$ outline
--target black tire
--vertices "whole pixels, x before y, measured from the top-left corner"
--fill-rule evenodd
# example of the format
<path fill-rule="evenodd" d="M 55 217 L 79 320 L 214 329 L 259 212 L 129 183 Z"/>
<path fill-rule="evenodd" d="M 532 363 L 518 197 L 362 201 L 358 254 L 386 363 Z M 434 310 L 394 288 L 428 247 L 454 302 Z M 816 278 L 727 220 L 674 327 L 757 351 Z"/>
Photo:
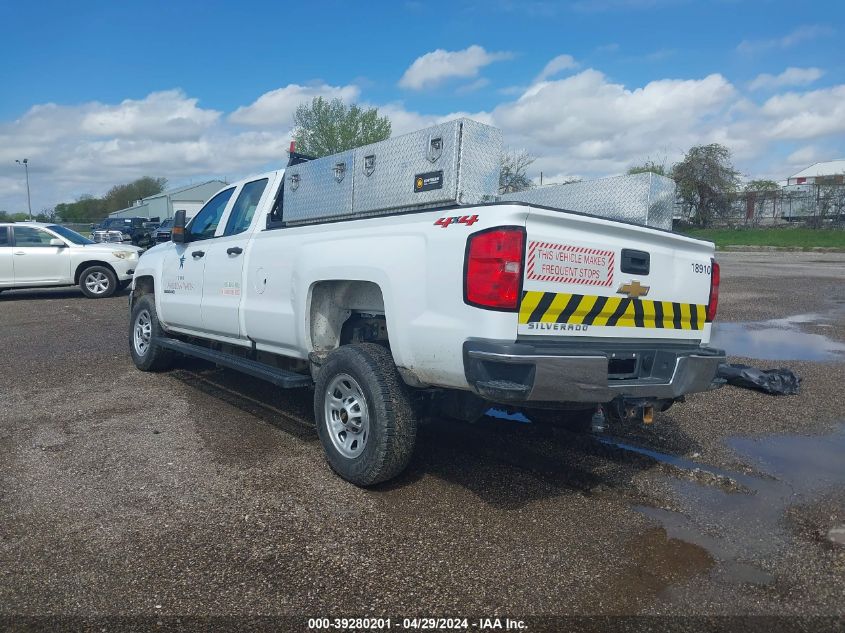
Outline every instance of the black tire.
<path fill-rule="evenodd" d="M 161 326 L 156 313 L 154 297 L 150 294 L 146 294 L 135 300 L 132 307 L 129 325 L 129 347 L 133 362 L 138 369 L 144 371 L 162 371 L 170 368 L 176 355 L 173 351 L 157 345 L 156 340 L 166 336 Z M 136 327 L 146 328 L 144 317 L 148 320 L 149 328 L 149 340 L 145 346 L 135 344 Z"/>
<path fill-rule="evenodd" d="M 330 466 L 342 478 L 358 486 L 370 486 L 392 479 L 406 468 L 414 451 L 417 423 L 416 415 L 409 393 L 396 368 L 389 350 L 382 346 L 370 343 L 344 345 L 329 354 L 318 375 L 315 386 L 314 408 L 317 431 Z M 330 411 L 331 401 L 327 408 L 328 391 L 336 381 L 344 382 L 350 376 L 357 385 L 352 385 L 352 391 L 363 395 L 368 431 L 363 437 L 363 447 L 358 455 L 346 455 L 336 446 L 345 431 L 333 433 L 330 427 L 330 415 L 336 425 L 347 425 L 347 419 Z M 335 398 L 335 402 L 341 403 L 346 412 L 346 401 Z M 353 425 L 354 413 L 348 415 L 348 424 Z M 334 392 L 339 395 L 342 384 L 338 384 Z"/>
<path fill-rule="evenodd" d="M 594 405 L 590 408 L 569 410 L 556 410 L 534 409 L 527 410 L 525 414 L 533 423 L 544 426 L 559 428 L 578 433 L 585 433 L 591 431 L 592 416 L 596 409 Z"/>
<path fill-rule="evenodd" d="M 124 290 L 130 285 L 132 280 L 131 279 L 129 280 L 119 281 L 117 285 L 117 291 L 119 292 Z"/>
<path fill-rule="evenodd" d="M 103 266 L 96 265 L 89 267 L 82 271 L 79 278 L 79 285 L 81 290 L 86 297 L 96 299 L 111 297 L 117 290 L 117 279 L 114 273 L 110 268 Z"/>

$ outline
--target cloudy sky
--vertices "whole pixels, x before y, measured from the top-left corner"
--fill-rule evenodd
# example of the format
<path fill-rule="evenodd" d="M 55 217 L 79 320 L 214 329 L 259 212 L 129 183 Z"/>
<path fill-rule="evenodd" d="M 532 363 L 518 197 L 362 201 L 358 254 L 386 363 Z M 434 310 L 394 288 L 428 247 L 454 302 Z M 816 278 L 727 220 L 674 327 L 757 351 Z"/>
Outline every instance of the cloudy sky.
<path fill-rule="evenodd" d="M 747 176 L 781 179 L 813 162 L 845 156 L 845 3 L 762 0 L 576 0 L 567 2 L 483 0 L 383 2 L 222 2 L 218 1 L 74 2 L 0 2 L 0 210 L 26 210 L 24 173 L 14 159 L 29 158 L 34 211 L 146 175 L 167 177 L 173 186 L 217 176 L 230 180 L 283 163 L 295 107 L 318 94 L 376 106 L 392 120 L 395 135 L 463 114 L 502 127 L 507 146 L 527 149 L 538 157 L 531 175 L 553 179 L 610 175 L 648 159 L 671 164 L 692 144 L 722 142 L 733 150 L 735 163 Z"/>

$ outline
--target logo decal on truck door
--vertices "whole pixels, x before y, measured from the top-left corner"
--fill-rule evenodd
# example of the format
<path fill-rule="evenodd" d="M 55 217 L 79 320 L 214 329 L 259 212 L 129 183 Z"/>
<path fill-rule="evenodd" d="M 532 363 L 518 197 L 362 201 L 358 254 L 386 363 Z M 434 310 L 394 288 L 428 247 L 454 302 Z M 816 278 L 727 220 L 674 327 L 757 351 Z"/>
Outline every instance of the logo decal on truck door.
<path fill-rule="evenodd" d="M 526 263 L 527 280 L 607 287 L 612 286 L 615 261 L 614 251 L 552 242 L 529 241 Z"/>

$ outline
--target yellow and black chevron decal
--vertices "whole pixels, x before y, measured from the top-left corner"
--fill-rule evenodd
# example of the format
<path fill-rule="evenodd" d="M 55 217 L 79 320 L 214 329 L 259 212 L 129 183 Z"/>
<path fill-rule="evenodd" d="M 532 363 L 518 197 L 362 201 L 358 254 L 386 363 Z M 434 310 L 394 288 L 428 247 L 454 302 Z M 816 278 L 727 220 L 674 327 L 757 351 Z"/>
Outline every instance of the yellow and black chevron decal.
<path fill-rule="evenodd" d="M 563 324 L 586 326 L 628 327 L 702 330 L 705 324 L 706 306 L 702 305 L 621 297 L 612 297 L 536 291 L 523 291 L 519 312 L 519 325 L 536 323 Z"/>

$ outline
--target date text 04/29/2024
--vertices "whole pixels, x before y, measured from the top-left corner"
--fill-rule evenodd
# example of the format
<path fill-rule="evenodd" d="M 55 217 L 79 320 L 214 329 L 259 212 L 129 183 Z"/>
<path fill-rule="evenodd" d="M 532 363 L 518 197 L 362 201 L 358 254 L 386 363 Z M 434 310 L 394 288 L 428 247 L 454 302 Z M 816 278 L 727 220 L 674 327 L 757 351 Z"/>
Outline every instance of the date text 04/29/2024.
<path fill-rule="evenodd" d="M 420 631 L 427 630 L 461 630 L 494 631 L 500 630 L 525 631 L 528 627 L 523 620 L 497 617 L 472 619 L 468 618 L 435 618 L 417 617 L 397 619 L 389 618 L 369 618 L 309 618 L 307 625 L 309 630 L 369 630 L 373 631 L 400 630 Z"/>

